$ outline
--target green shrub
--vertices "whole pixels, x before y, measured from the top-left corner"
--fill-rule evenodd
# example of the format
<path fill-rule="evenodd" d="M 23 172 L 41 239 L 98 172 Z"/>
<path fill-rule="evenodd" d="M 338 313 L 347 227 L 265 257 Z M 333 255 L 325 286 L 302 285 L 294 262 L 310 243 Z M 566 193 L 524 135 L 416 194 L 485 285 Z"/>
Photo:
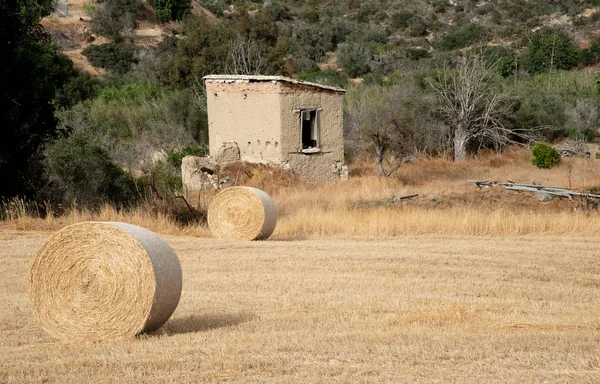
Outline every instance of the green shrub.
<path fill-rule="evenodd" d="M 182 181 L 180 168 L 176 168 L 170 164 L 159 161 L 153 165 L 151 169 L 147 171 L 137 180 L 143 189 L 150 188 L 150 190 L 158 194 L 162 199 L 173 195 L 173 193 L 182 189 Z"/>
<path fill-rule="evenodd" d="M 337 62 L 344 70 L 347 75 L 352 78 L 360 77 L 369 71 L 368 63 L 371 58 L 371 50 L 364 43 L 343 43 L 339 45 L 337 52 Z"/>
<path fill-rule="evenodd" d="M 532 159 L 532 164 L 537 166 L 539 168 L 550 168 L 554 166 L 559 164 L 561 159 L 560 153 L 553 147 L 547 144 L 543 143 L 537 143 L 532 149 L 533 158 Z"/>
<path fill-rule="evenodd" d="M 119 87 L 115 86 L 109 86 L 102 89 L 99 95 L 99 99 L 108 104 L 112 103 L 122 105 L 126 102 L 129 104 L 139 105 L 146 101 L 157 98 L 161 95 L 160 91 L 161 89 L 159 85 L 155 83 L 146 81 L 139 80 L 135 82 L 125 84 Z"/>
<path fill-rule="evenodd" d="M 181 20 L 187 13 L 191 7 L 191 0 L 149 0 L 149 2 L 154 9 L 156 18 L 159 22 L 164 23 L 168 22 L 170 20 Z"/>
<path fill-rule="evenodd" d="M 479 24 L 470 23 L 463 26 L 454 32 L 446 34 L 440 38 L 437 44 L 437 48 L 442 51 L 448 51 L 467 47 L 477 42 L 487 40 L 489 33 L 487 29 Z"/>
<path fill-rule="evenodd" d="M 410 35 L 413 37 L 426 36 L 428 33 L 428 25 L 418 16 L 411 19 L 409 27 L 410 29 Z"/>
<path fill-rule="evenodd" d="M 107 69 L 115 73 L 122 74 L 126 73 L 131 69 L 131 65 L 135 62 L 134 56 L 136 49 L 134 45 L 130 44 L 107 43 L 99 45 L 91 45 L 82 50 L 82 54 L 87 57 L 90 62 L 93 66 Z"/>
<path fill-rule="evenodd" d="M 409 23 L 414 16 L 416 16 L 412 13 L 408 12 L 399 12 L 394 14 L 393 13 L 391 20 L 392 28 L 403 30 L 409 27 Z"/>
<path fill-rule="evenodd" d="M 137 13 L 142 9 L 143 5 L 141 0 L 105 0 L 101 6 L 95 7 L 92 13 L 92 31 L 97 34 L 111 38 L 115 42 L 120 42 L 124 41 L 123 32 L 131 31 L 138 28 L 138 24 L 136 18 Z"/>
<path fill-rule="evenodd" d="M 376 85 L 380 86 L 383 85 L 384 81 L 384 75 L 379 72 L 372 72 L 365 74 L 363 77 L 363 84 L 368 85 Z"/>
<path fill-rule="evenodd" d="M 526 66 L 529 73 L 536 74 L 552 69 L 560 69 L 569 70 L 578 65 L 582 57 L 582 52 L 577 46 L 567 32 L 555 29 L 545 28 L 538 31 L 531 36 L 528 48 Z"/>
<path fill-rule="evenodd" d="M 600 152 L 596 152 L 595 154 L 595 158 L 598 159 L 600 159 Z"/>
<path fill-rule="evenodd" d="M 406 49 L 406 55 L 408 59 L 413 60 L 418 60 L 432 57 L 431 53 L 426 50 L 418 48 L 410 48 Z"/>
<path fill-rule="evenodd" d="M 197 3 L 213 13 L 217 16 L 219 17 L 223 16 L 223 12 L 228 8 L 227 2 L 224 0 L 197 0 Z"/>
<path fill-rule="evenodd" d="M 597 135 L 596 130 L 592 128 L 588 127 L 582 127 L 580 128 L 574 128 L 569 130 L 568 135 L 569 139 L 574 140 L 582 140 L 588 143 L 593 142 Z"/>
<path fill-rule="evenodd" d="M 181 168 L 183 157 L 188 156 L 204 156 L 208 155 L 208 150 L 205 146 L 193 145 L 187 145 L 180 151 L 175 151 L 173 150 L 169 152 L 168 158 L 168 162 L 173 166 L 177 168 Z"/>
<path fill-rule="evenodd" d="M 76 132 L 68 137 L 57 141 L 53 144 L 48 153 L 46 170 L 50 179 L 59 186 L 63 193 L 65 203 L 75 203 L 86 208 L 97 208 L 101 203 L 108 202 L 118 206 L 126 206 L 133 202 L 137 196 L 135 185 L 132 176 L 113 163 L 105 149 L 81 132 Z"/>
<path fill-rule="evenodd" d="M 344 89 L 348 89 L 349 79 L 344 74 L 333 69 L 327 69 L 323 71 L 309 71 L 304 73 L 299 76 L 300 80 L 336 87 Z"/>

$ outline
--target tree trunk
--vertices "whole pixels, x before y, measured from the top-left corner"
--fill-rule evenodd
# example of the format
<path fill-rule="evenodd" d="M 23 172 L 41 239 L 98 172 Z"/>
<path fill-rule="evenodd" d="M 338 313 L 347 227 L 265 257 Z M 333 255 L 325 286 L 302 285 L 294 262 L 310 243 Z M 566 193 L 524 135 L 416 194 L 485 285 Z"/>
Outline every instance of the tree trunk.
<path fill-rule="evenodd" d="M 375 158 L 378 168 L 379 172 L 379 176 L 387 176 L 383 166 L 383 160 L 385 148 L 384 147 L 379 145 L 375 145 L 375 151 L 376 153 Z"/>
<path fill-rule="evenodd" d="M 454 139 L 454 161 L 462 161 L 466 159 L 467 154 L 467 150 L 468 136 L 463 127 L 460 123 L 455 130 Z"/>

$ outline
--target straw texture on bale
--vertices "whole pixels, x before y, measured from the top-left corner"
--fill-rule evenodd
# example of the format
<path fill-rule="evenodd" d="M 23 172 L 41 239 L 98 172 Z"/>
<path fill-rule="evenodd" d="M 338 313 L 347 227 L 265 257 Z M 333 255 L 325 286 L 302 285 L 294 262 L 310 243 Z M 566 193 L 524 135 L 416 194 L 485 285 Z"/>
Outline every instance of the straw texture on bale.
<path fill-rule="evenodd" d="M 223 190 L 214 198 L 209 207 L 208 214 L 208 222 L 210 230 L 214 236 L 221 239 L 244 240 L 263 240 L 268 238 L 274 231 L 277 221 L 277 214 L 275 205 L 271 198 L 263 191 L 252 187 L 232 187 Z"/>
<path fill-rule="evenodd" d="M 95 341 L 131 338 L 143 332 L 151 332 L 161 327 L 169 318 L 177 306 L 180 298 L 182 285 L 182 274 L 180 262 L 173 250 L 162 238 L 148 230 L 131 224 L 114 222 L 84 222 L 65 227 L 52 236 L 37 253 L 32 264 L 30 274 L 30 299 L 43 328 L 55 338 L 63 340 L 86 340 Z"/>

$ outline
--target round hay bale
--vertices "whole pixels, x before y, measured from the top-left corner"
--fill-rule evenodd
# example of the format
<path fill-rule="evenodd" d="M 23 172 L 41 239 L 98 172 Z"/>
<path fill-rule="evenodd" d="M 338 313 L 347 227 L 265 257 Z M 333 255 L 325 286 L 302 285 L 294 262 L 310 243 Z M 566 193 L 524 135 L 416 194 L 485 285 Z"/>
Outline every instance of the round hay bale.
<path fill-rule="evenodd" d="M 182 274 L 180 262 L 173 250 L 162 238 L 148 230 L 131 224 L 115 222 L 83 222 L 66 227 L 54 234 L 36 254 L 30 270 L 30 299 L 43 328 L 55 338 L 65 340 L 86 340 L 95 341 L 131 338 L 143 332 L 150 332 L 159 328 L 169 319 L 179 302 L 182 286 Z"/>
<path fill-rule="evenodd" d="M 277 214 L 275 205 L 271 198 L 263 191 L 250 187 L 230 187 L 222 191 L 214 198 L 209 207 L 208 214 L 208 222 L 210 230 L 215 237 L 222 239 L 247 240 L 263 240 L 268 238 L 274 231 L 277 221 Z"/>

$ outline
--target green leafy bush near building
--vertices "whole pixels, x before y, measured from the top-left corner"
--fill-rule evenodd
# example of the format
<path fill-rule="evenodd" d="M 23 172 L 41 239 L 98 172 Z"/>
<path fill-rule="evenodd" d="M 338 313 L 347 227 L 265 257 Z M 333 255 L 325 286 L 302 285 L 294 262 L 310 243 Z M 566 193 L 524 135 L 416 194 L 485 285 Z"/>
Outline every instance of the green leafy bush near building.
<path fill-rule="evenodd" d="M 550 168 L 559 164 L 561 159 L 560 153 L 553 147 L 545 143 L 537 143 L 532 149 L 533 158 L 532 159 L 532 164 L 537 166 L 539 168 Z"/>

